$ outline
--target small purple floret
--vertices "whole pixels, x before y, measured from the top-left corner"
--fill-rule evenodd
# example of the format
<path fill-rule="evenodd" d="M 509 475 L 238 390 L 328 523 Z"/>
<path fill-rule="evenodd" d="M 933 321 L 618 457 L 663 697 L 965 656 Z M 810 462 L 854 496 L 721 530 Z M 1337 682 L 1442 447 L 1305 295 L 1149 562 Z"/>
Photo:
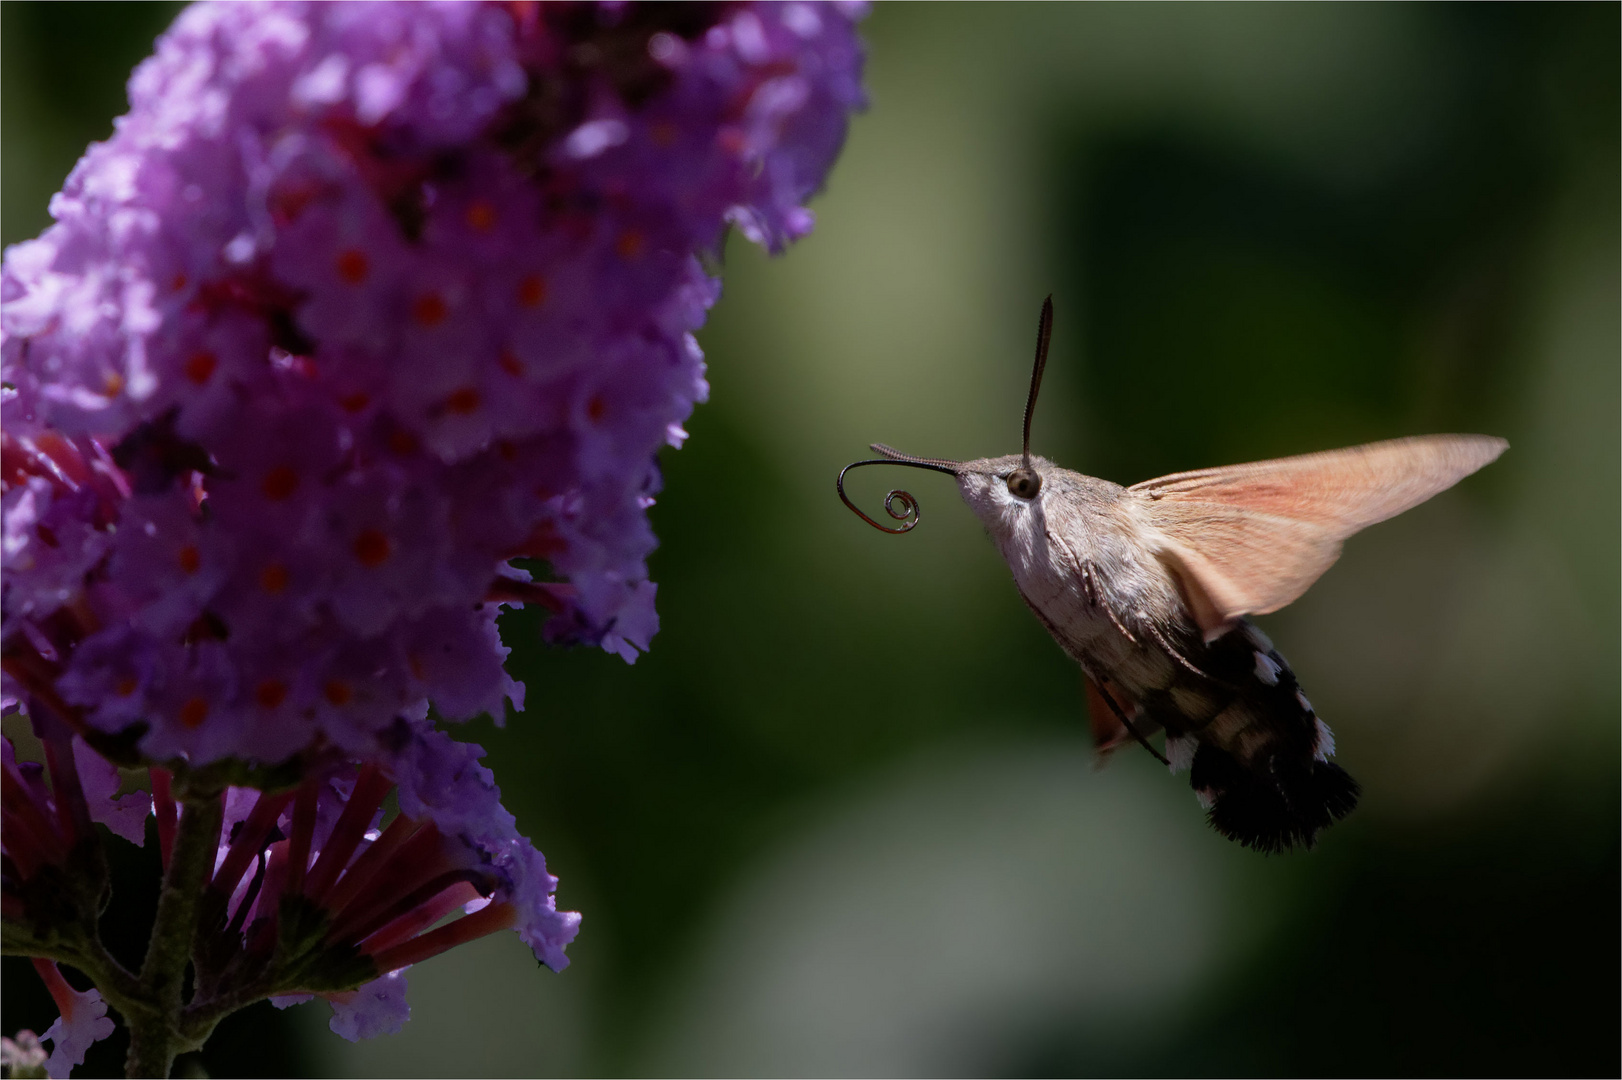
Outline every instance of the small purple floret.
<path fill-rule="evenodd" d="M 113 1034 L 115 1027 L 113 1020 L 107 1016 L 108 1006 L 95 988 L 77 992 L 53 968 L 49 982 L 51 991 L 62 1013 L 39 1038 L 52 1041 L 52 1050 L 45 1064 L 46 1074 L 54 1080 L 70 1077 L 72 1069 L 82 1064 L 90 1045 Z"/>
<path fill-rule="evenodd" d="M 398 1033 L 409 1019 L 410 1007 L 406 999 L 407 987 L 406 973 L 403 969 L 383 976 L 348 993 L 332 998 L 332 1015 L 329 1026 L 332 1031 L 351 1042 Z"/>
<path fill-rule="evenodd" d="M 73 742 L 73 755 L 92 821 L 104 824 L 115 834 L 139 846 L 144 846 L 146 821 L 152 812 L 152 798 L 147 792 L 137 791 L 121 797 L 117 796 L 121 781 L 118 771 L 112 764 L 89 748 L 82 740 L 75 738 Z"/>

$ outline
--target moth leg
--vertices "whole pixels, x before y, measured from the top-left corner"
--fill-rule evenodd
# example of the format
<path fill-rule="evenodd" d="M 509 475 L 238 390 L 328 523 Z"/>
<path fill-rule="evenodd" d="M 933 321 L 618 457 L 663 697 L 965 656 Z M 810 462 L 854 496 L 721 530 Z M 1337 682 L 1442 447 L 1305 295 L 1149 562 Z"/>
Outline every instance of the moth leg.
<path fill-rule="evenodd" d="M 1084 597 L 1090 606 L 1097 607 L 1101 606 L 1117 630 L 1133 645 L 1139 644 L 1136 638 L 1120 620 L 1097 586 L 1097 575 L 1090 561 L 1078 558 L 1071 547 L 1062 536 L 1050 532 L 1046 534 L 1063 551 L 1076 571 L 1082 585 Z"/>
<path fill-rule="evenodd" d="M 1096 608 L 1098 604 L 1098 594 L 1093 570 L 1090 562 L 1083 561 L 1081 565 L 1081 580 L 1084 597 L 1089 607 Z"/>
<path fill-rule="evenodd" d="M 1119 721 L 1141 746 L 1162 763 L 1169 766 L 1169 760 L 1154 748 L 1128 717 L 1106 688 L 1102 680 L 1094 679 L 1090 683 Z"/>
<path fill-rule="evenodd" d="M 1139 645 L 1138 640 L 1124 625 L 1116 615 L 1112 608 L 1108 604 L 1104 604 L 1103 607 L 1110 620 L 1123 636 L 1133 645 Z"/>
<path fill-rule="evenodd" d="M 1116 629 L 1133 645 L 1140 644 L 1137 639 L 1118 617 L 1110 604 L 1104 601 L 1096 587 L 1097 574 L 1089 560 L 1076 560 L 1068 545 L 1064 545 L 1064 549 L 1078 565 L 1084 592 L 1090 606 L 1101 606 Z"/>
<path fill-rule="evenodd" d="M 1104 701 L 1098 687 L 1098 680 L 1089 674 L 1085 674 L 1082 681 L 1088 708 L 1089 723 L 1095 752 L 1099 763 L 1116 750 L 1133 743 L 1133 737 L 1119 721 L 1112 710 Z M 1136 708 L 1131 702 L 1127 702 L 1125 708 L 1136 712 Z"/>
<path fill-rule="evenodd" d="M 1140 618 L 1158 645 L 1166 655 L 1190 672 L 1222 687 L 1233 689 L 1229 684 L 1209 674 L 1194 664 L 1171 642 L 1145 613 L 1140 612 Z"/>

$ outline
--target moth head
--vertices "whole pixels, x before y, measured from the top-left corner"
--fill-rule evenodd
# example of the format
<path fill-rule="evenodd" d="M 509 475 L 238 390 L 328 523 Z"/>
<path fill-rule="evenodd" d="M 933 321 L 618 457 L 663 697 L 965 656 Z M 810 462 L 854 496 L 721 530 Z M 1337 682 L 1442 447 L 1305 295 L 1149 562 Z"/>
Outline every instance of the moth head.
<path fill-rule="evenodd" d="M 1022 449 L 1020 454 L 961 463 L 958 472 L 960 488 L 966 501 L 989 527 L 993 522 L 993 518 L 1029 509 L 1039 498 L 1043 487 L 1044 471 L 1053 467 L 1046 459 L 1034 458 L 1030 452 L 1031 423 L 1046 363 L 1052 328 L 1052 299 L 1050 295 L 1045 300 L 1040 314 L 1035 356 L 1022 429 Z"/>
<path fill-rule="evenodd" d="M 1015 454 L 960 463 L 956 476 L 963 496 L 978 512 L 980 508 L 1003 510 L 1027 509 L 1040 502 L 1044 488 L 1044 479 L 1053 465 L 1044 458 Z"/>
<path fill-rule="evenodd" d="M 989 528 L 996 529 L 1010 512 L 1016 514 L 1037 504 L 1042 490 L 1044 468 L 1053 468 L 1050 462 L 1030 455 L 1031 421 L 1045 367 L 1052 328 L 1052 296 L 1045 298 L 1040 317 L 1036 353 L 1022 429 L 1022 453 L 1015 455 L 964 462 L 913 456 L 881 443 L 872 444 L 872 449 L 883 457 L 853 463 L 841 471 L 837 484 L 838 492 L 847 506 L 875 528 L 894 533 L 907 532 L 918 523 L 918 503 L 907 490 L 891 490 L 885 500 L 885 511 L 902 525 L 895 527 L 886 526 L 863 513 L 844 492 L 844 476 L 853 468 L 876 464 L 893 464 L 948 473 L 957 477 L 963 498 Z"/>

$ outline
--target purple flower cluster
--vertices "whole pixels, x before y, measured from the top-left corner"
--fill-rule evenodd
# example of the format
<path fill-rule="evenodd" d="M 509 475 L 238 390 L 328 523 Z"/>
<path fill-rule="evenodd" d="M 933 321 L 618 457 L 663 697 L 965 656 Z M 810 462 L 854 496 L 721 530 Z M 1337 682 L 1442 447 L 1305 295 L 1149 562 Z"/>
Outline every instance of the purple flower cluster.
<path fill-rule="evenodd" d="M 107 142 L 92 146 L 51 204 L 54 226 L 6 252 L 0 275 L 0 466 L 4 575 L 0 590 L 4 707 L 25 709 L 50 755 L 50 781 L 5 745 L 5 919 L 90 969 L 99 965 L 127 1002 L 150 988 L 89 945 L 105 879 L 73 867 L 95 865 L 93 819 L 139 843 L 153 811 L 165 867 L 177 842 L 206 852 L 208 815 L 224 813 L 213 868 L 172 855 L 203 876 L 190 1016 L 221 1002 L 317 993 L 335 1002 L 334 1029 L 351 1038 L 397 1029 L 405 1017 L 403 968 L 476 935 L 510 927 L 555 970 L 580 918 L 556 911 L 544 858 L 516 829 L 479 754 L 433 729 L 429 710 L 450 721 L 523 708 L 525 688 L 508 677 L 495 617 L 502 606 L 544 605 L 548 641 L 593 643 L 632 662 L 659 628 L 647 567 L 659 448 L 682 444 L 684 420 L 708 392 L 695 332 L 720 291 L 700 258 L 718 252 L 729 225 L 774 252 L 813 226 L 804 202 L 824 181 L 862 97 L 856 6 L 836 4 L 326 3 L 197 3 L 182 15 L 130 80 L 130 109 Z M 117 795 L 119 776 L 103 755 L 150 768 L 152 795 Z M 64 921 L 49 898 L 66 888 L 78 923 Z"/>
<path fill-rule="evenodd" d="M 803 202 L 822 182 L 860 97 L 858 44 L 847 12 L 808 4 L 654 7 L 456 4 L 199 4 L 184 14 L 130 81 L 131 109 L 109 141 L 92 147 L 51 205 L 57 225 L 7 253 L 3 270 L 6 648 L 32 650 L 59 668 L 58 693 L 104 733 L 146 723 L 139 749 L 150 759 L 279 761 L 319 741 L 364 757 L 396 717 L 460 719 L 523 704 L 523 688 L 507 677 L 495 621 L 498 602 L 546 602 L 550 637 L 594 641 L 632 661 L 658 628 L 645 558 L 656 543 L 645 514 L 660 483 L 654 457 L 708 391 L 693 335 L 719 291 L 695 254 L 716 248 L 726 222 L 773 249 L 811 227 Z M 508 559 L 543 559 L 558 582 L 536 583 Z"/>

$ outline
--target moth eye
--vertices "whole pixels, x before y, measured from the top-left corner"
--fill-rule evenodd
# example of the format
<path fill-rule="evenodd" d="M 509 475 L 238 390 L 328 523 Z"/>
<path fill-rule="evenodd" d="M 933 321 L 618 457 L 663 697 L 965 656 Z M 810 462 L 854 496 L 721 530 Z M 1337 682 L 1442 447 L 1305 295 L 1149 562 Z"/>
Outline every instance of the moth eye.
<path fill-rule="evenodd" d="M 1020 468 L 1009 475 L 1007 481 L 1008 490 L 1016 497 L 1027 500 L 1034 498 L 1039 492 L 1041 485 L 1041 477 L 1032 470 Z"/>

